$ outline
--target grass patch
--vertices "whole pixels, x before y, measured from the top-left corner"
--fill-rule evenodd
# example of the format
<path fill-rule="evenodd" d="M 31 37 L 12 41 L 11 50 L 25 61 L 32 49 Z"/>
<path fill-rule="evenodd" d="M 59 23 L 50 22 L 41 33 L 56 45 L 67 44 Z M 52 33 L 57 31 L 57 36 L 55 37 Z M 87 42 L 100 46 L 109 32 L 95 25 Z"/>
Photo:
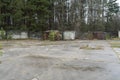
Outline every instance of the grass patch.
<path fill-rule="evenodd" d="M 0 49 L 0 56 L 4 55 L 3 54 L 3 53 Z"/>
<path fill-rule="evenodd" d="M 67 44 L 74 43 L 78 43 L 74 41 L 42 41 L 40 45 L 39 43 L 39 46 L 43 46 L 52 45 L 58 45 Z"/>
<path fill-rule="evenodd" d="M 120 38 L 112 38 L 112 40 L 120 40 Z"/>
<path fill-rule="evenodd" d="M 3 49 L 1 44 L 0 46 L 0 50 L 2 50 Z"/>
<path fill-rule="evenodd" d="M 2 49 L 3 49 L 1 44 L 0 46 L 0 56 L 4 55 L 3 54 Z"/>
<path fill-rule="evenodd" d="M 110 42 L 111 47 L 114 48 L 120 48 L 120 42 Z"/>
<path fill-rule="evenodd" d="M 120 48 L 120 45 L 113 45 L 110 47 L 116 48 Z"/>
<path fill-rule="evenodd" d="M 102 46 L 98 46 L 92 47 L 88 45 L 83 45 L 85 46 L 81 46 L 80 49 L 91 50 L 102 50 L 103 49 Z"/>

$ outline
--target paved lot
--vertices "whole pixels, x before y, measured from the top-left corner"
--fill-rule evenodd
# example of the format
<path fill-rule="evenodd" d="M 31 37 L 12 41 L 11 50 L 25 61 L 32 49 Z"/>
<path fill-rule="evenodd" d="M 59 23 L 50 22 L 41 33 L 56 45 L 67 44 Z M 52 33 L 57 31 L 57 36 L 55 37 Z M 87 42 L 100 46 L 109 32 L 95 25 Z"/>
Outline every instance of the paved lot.
<path fill-rule="evenodd" d="M 0 57 L 1 64 L 0 65 L 0 80 L 120 80 L 120 75 L 119 77 L 120 71 L 120 60 L 114 49 L 112 49 L 109 43 L 111 41 L 65 41 L 55 42 L 51 42 L 45 41 L 47 42 L 35 41 L 1 41 L 0 43 L 2 44 L 3 48 L 3 52 L 4 52 L 3 56 Z"/>

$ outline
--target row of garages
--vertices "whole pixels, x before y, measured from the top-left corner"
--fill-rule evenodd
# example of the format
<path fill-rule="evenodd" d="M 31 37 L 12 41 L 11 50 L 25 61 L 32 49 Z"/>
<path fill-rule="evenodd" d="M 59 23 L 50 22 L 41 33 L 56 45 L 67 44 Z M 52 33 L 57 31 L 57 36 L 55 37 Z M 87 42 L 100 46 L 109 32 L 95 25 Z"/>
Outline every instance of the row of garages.
<path fill-rule="evenodd" d="M 27 32 L 23 31 L 11 31 L 7 32 L 8 35 L 13 39 L 29 39 L 27 38 L 36 39 L 41 39 L 48 40 L 50 35 L 51 35 L 51 32 L 55 34 L 52 34 L 52 37 L 53 35 L 56 39 L 57 40 L 70 40 L 79 39 L 86 40 L 91 39 L 89 40 L 96 39 L 103 40 L 113 38 L 111 37 L 116 37 L 120 38 L 120 31 L 116 33 L 112 32 L 113 33 L 107 32 L 98 31 L 94 32 L 87 32 L 81 33 L 81 31 L 79 36 L 80 37 L 76 36 L 76 32 L 74 31 L 67 31 L 61 32 L 57 30 L 47 30 L 49 31 L 45 31 L 44 33 L 39 32 L 29 33 L 29 36 Z M 3 34 L 6 35 L 6 33 L 6 32 L 3 33 L 2 31 L 2 34 L 0 30 L 0 39 L 2 39 Z"/>

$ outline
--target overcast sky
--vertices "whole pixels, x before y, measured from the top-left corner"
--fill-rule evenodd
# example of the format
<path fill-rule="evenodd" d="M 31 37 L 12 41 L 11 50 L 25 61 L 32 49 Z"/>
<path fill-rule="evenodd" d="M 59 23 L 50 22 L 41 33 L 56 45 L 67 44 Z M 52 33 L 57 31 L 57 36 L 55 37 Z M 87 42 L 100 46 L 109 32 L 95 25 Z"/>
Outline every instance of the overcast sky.
<path fill-rule="evenodd" d="M 118 0 L 119 6 L 120 4 L 120 0 Z"/>

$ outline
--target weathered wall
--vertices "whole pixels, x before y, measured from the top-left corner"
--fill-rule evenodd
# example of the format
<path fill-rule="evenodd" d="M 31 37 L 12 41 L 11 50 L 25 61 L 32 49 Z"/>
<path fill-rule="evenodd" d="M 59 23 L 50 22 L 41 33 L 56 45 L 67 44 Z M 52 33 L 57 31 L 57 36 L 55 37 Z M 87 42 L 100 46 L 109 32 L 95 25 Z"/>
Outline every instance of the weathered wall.
<path fill-rule="evenodd" d="M 75 31 L 65 31 L 64 34 L 64 40 L 74 40 L 75 38 Z"/>
<path fill-rule="evenodd" d="M 11 35 L 12 38 L 15 39 L 24 39 L 28 38 L 28 36 L 27 32 L 20 32 L 16 33 L 16 31 L 14 34 L 14 31 Z"/>
<path fill-rule="evenodd" d="M 120 38 L 120 31 L 118 31 L 118 38 Z"/>

